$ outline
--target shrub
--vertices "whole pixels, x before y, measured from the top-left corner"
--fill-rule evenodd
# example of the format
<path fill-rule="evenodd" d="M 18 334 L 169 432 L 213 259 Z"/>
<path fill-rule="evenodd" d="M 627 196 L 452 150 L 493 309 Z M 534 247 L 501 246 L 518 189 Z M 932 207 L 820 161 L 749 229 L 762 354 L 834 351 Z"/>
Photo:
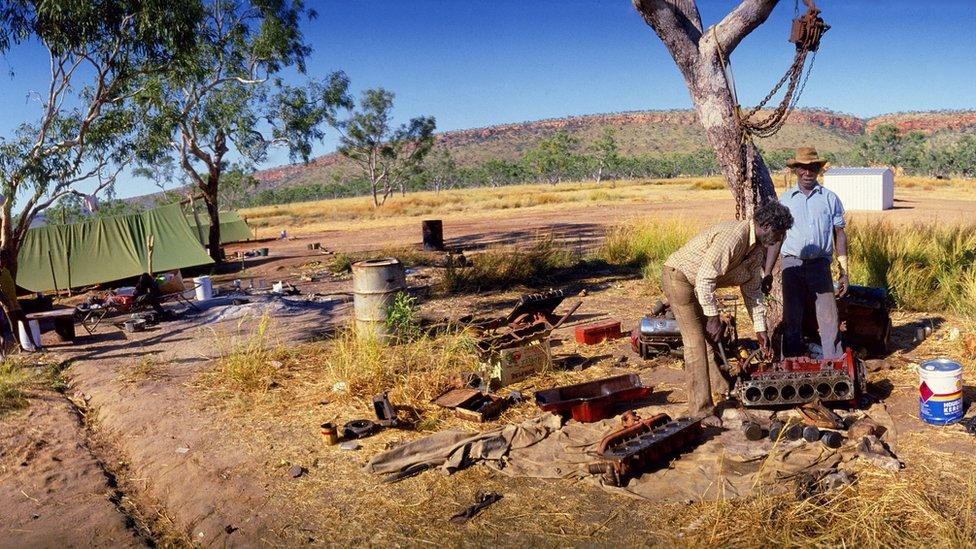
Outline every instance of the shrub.
<path fill-rule="evenodd" d="M 0 363 L 0 415 L 23 407 L 27 405 L 26 389 L 30 382 L 30 377 L 23 367 L 8 359 Z"/>
<path fill-rule="evenodd" d="M 460 267 L 449 264 L 444 275 L 444 289 L 449 292 L 503 288 L 515 285 L 538 281 L 557 270 L 570 267 L 576 263 L 571 251 L 558 246 L 550 234 L 526 249 L 507 247 L 492 248 L 472 257 L 472 266 Z"/>

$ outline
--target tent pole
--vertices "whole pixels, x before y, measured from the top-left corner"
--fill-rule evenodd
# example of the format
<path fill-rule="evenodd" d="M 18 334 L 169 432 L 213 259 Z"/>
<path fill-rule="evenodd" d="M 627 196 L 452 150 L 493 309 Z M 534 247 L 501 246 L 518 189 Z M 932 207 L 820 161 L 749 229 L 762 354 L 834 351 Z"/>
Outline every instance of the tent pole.
<path fill-rule="evenodd" d="M 60 295 L 60 291 L 57 284 L 55 270 L 53 263 L 53 258 L 51 250 L 48 250 L 49 263 L 51 271 L 52 277 L 52 282 L 54 286 L 55 291 L 58 296 Z"/>

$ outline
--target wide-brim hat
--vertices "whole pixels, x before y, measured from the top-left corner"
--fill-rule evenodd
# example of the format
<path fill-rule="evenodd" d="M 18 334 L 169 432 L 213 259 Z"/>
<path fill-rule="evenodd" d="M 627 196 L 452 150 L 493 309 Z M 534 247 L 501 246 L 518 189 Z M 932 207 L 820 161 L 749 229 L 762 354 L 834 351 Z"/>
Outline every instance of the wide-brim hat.
<path fill-rule="evenodd" d="M 815 165 L 819 166 L 821 170 L 828 166 L 828 161 L 819 157 L 816 149 L 812 147 L 800 147 L 795 150 L 794 158 L 787 160 L 786 165 L 791 168 L 801 165 Z"/>

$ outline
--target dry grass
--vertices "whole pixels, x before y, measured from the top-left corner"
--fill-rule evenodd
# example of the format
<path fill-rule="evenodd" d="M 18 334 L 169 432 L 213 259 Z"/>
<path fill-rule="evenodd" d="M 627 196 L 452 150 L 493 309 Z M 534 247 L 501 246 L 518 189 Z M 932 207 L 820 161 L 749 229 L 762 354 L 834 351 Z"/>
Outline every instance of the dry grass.
<path fill-rule="evenodd" d="M 918 311 L 947 311 L 967 315 L 976 315 L 976 225 L 943 226 L 938 224 L 920 224 L 904 227 L 896 227 L 884 222 L 852 223 L 848 229 L 850 246 L 852 282 L 873 286 L 888 288 L 898 307 Z"/>
<path fill-rule="evenodd" d="M 657 202 L 701 198 L 709 194 L 688 189 L 714 188 L 725 189 L 724 180 L 718 177 L 685 177 L 672 179 L 651 179 L 571 183 L 562 183 L 555 186 L 540 184 L 515 185 L 496 188 L 481 188 L 449 190 L 439 192 L 413 192 L 403 197 L 394 196 L 382 207 L 374 208 L 369 197 L 356 197 L 250 208 L 240 211 L 251 226 L 258 227 L 259 236 L 272 236 L 284 226 L 294 233 L 344 228 L 349 220 L 392 225 L 405 219 L 421 216 L 435 216 L 449 219 L 452 215 L 465 216 L 495 211 L 527 208 L 536 210 L 578 206 L 582 204 L 624 202 Z M 682 190 L 680 195 L 675 195 L 675 190 Z"/>
<path fill-rule="evenodd" d="M 32 382 L 32 377 L 18 361 L 9 358 L 0 363 L 0 416 L 12 411 L 25 407 L 28 403 L 27 392 Z"/>
<path fill-rule="evenodd" d="M 640 220 L 616 226 L 610 229 L 602 246 L 597 253 L 597 257 L 612 265 L 629 267 L 639 269 L 646 281 L 658 289 L 659 285 L 661 269 L 665 260 L 688 240 L 694 236 L 699 228 L 699 224 L 675 221 L 656 221 Z"/>
<path fill-rule="evenodd" d="M 488 289 L 498 289 L 531 282 L 538 282 L 557 270 L 573 266 L 576 262 L 573 252 L 556 244 L 550 234 L 543 237 L 527 248 L 503 247 L 493 248 L 470 256 L 471 266 L 457 267 L 450 265 L 445 269 L 443 283 L 444 289 L 449 292 L 470 291 L 480 291 Z"/>
<path fill-rule="evenodd" d="M 577 207 L 582 204 L 647 203 L 693 200 L 705 198 L 728 198 L 725 180 L 720 176 L 682 177 L 670 179 L 647 179 L 594 182 L 567 182 L 553 186 L 542 184 L 513 185 L 497 188 L 477 188 L 448 190 L 439 192 L 414 192 L 402 197 L 393 195 L 383 207 L 374 208 L 369 197 L 355 197 L 249 208 L 241 211 L 250 225 L 258 228 L 259 237 L 274 236 L 283 226 L 295 234 L 345 229 L 350 221 L 358 221 L 360 225 L 395 225 L 420 216 L 435 216 L 445 219 L 469 219 L 474 215 L 483 215 L 503 210 L 524 209 L 539 211 Z M 976 180 L 958 179 L 940 179 L 910 176 L 896 176 L 895 183 L 899 198 L 914 197 L 976 199 Z M 795 180 L 782 172 L 773 175 L 777 190 L 783 190 Z"/>
<path fill-rule="evenodd" d="M 245 334 L 238 337 L 223 338 L 214 336 L 213 340 L 218 343 L 217 358 L 213 369 L 202 376 L 202 384 L 217 390 L 218 395 L 240 399 L 248 401 L 274 388 L 276 382 L 275 377 L 284 366 L 283 362 L 289 355 L 288 350 L 277 343 L 273 333 L 274 324 L 271 317 L 265 313 L 249 332 L 242 332 L 243 323 L 249 320 L 246 316 L 238 326 L 238 332 Z"/>

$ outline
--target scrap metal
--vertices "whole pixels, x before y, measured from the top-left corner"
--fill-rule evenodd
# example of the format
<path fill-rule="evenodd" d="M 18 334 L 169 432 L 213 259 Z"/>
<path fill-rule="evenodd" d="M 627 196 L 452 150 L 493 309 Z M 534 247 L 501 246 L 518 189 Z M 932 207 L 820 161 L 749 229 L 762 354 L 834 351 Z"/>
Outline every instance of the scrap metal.
<path fill-rule="evenodd" d="M 733 391 L 745 407 L 802 404 L 818 399 L 822 401 L 847 401 L 853 405 L 865 388 L 866 373 L 862 362 L 855 360 L 849 349 L 841 359 L 816 360 L 805 357 L 792 357 L 776 362 L 764 359 L 759 352 L 753 353 L 743 364 Z"/>
<path fill-rule="evenodd" d="M 652 393 L 652 387 L 643 386 L 637 374 L 627 374 L 583 383 L 553 388 L 536 392 L 535 397 L 536 403 L 542 410 L 571 416 L 574 420 L 582 422 L 596 422 L 616 414 L 617 409 L 621 404 L 645 399 Z"/>
<path fill-rule="evenodd" d="M 591 474 L 600 474 L 606 483 L 613 486 L 620 486 L 626 484 L 627 480 L 657 466 L 663 465 L 669 460 L 698 441 L 703 433 L 701 418 L 686 417 L 673 420 L 667 414 L 659 414 L 606 435 L 600 442 L 597 448 L 597 454 L 601 459 L 589 465 L 588 469 Z"/>

